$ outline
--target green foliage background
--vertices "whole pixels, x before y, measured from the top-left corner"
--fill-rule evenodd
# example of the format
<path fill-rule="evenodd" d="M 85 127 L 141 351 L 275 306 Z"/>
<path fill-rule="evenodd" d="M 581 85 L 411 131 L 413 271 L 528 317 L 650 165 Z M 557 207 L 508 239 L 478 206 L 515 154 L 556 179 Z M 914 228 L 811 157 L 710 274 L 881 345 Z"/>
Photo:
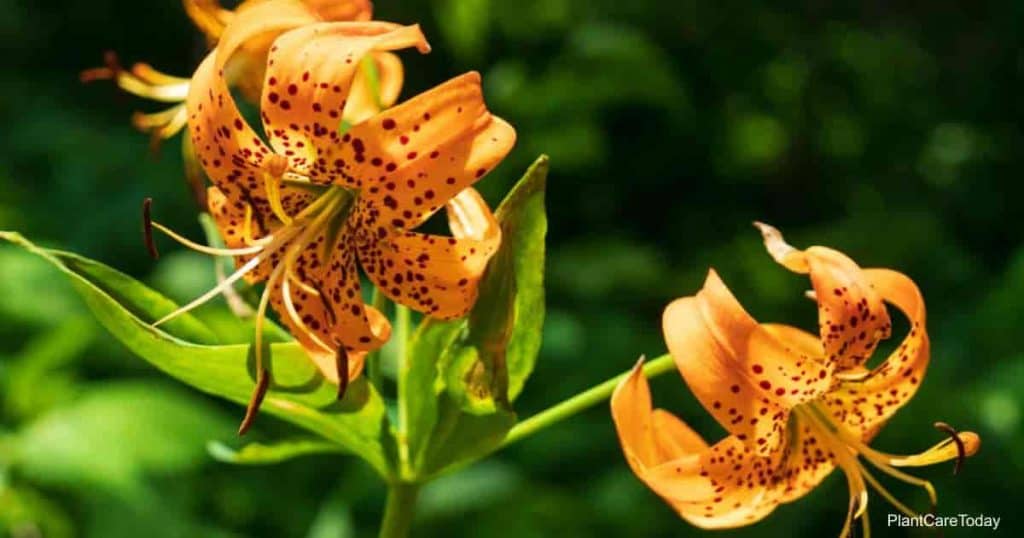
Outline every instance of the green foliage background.
<path fill-rule="evenodd" d="M 551 154 L 548 313 L 541 358 L 516 407 L 527 415 L 630 367 L 639 354 L 661 355 L 660 310 L 670 299 L 696 291 L 708 267 L 713 265 L 757 318 L 814 325 L 814 310 L 801 294 L 807 283 L 771 263 L 749 223 L 756 218 L 780 226 L 795 245 L 824 244 L 844 250 L 863 264 L 896 268 L 916 278 L 928 301 L 934 361 L 920 393 L 875 442 L 889 452 L 918 451 L 939 438 L 930 423 L 938 419 L 982 433 L 983 449 L 955 479 L 947 466 L 922 471 L 940 490 L 939 514 L 984 513 L 1004 517 L 1000 532 L 1019 529 L 1019 493 L 1024 490 L 1022 409 L 1024 362 L 1018 335 L 1024 316 L 1024 238 L 1018 225 L 1022 144 L 1021 2 L 798 2 L 775 8 L 767 2 L 684 2 L 585 0 L 378 0 L 377 19 L 422 23 L 435 49 L 428 57 L 406 54 L 407 96 L 471 68 L 482 71 L 491 108 L 518 127 L 519 147 L 480 188 L 495 203 L 539 152 Z M 101 329 L 56 271 L 14 247 L 0 246 L 0 536 L 95 537 L 260 536 L 374 536 L 384 490 L 366 466 L 346 457 L 315 456 L 268 467 L 238 467 L 215 462 L 204 448 L 210 439 L 237 445 L 233 433 L 240 409 L 179 385 L 132 356 Z M 162 220 L 200 238 L 174 140 L 154 158 L 126 121 L 131 110 L 152 105 L 117 94 L 109 84 L 79 85 L 77 72 L 98 63 L 105 49 L 117 50 L 125 61 L 145 60 L 172 73 L 188 73 L 202 55 L 203 43 L 175 1 L 0 1 L 0 42 L 5 58 L 0 90 L 0 229 L 16 229 L 40 244 L 71 250 L 123 269 L 179 300 L 193 297 L 214 280 L 209 260 L 172 248 L 154 265 L 140 244 L 138 205 L 151 195 Z M 487 461 L 431 485 L 422 496 L 416 536 L 685 536 L 702 534 L 683 522 L 633 478 L 622 459 L 607 410 L 601 407 L 529 439 Z M 836 473 L 818 491 L 755 526 L 723 536 L 830 535 L 837 533 L 847 505 L 844 479 Z M 722 434 L 673 373 L 655 381 L 656 399 L 713 439 Z M 287 437 L 295 429 L 265 416 L 251 435 L 254 441 Z M 877 535 L 903 535 L 883 523 L 891 508 L 875 495 L 870 509 Z M 924 510 L 925 495 L 896 485 L 892 487 Z"/>

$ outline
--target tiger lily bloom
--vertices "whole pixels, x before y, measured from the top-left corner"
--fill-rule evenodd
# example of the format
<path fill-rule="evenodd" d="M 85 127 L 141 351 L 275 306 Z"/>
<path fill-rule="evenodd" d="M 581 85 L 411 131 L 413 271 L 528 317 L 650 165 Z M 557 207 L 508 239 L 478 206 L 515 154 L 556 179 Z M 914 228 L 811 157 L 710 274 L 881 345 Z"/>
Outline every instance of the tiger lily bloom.
<path fill-rule="evenodd" d="M 372 4 L 366 0 L 245 0 L 234 11 L 223 9 L 216 0 L 183 0 L 185 11 L 195 24 L 206 36 L 211 45 L 219 44 L 233 51 L 231 64 L 225 68 L 230 85 L 237 86 L 248 99 L 257 101 L 260 94 L 267 54 L 272 41 L 283 32 L 305 25 L 325 21 L 366 21 L 372 19 Z M 127 70 L 121 67 L 115 54 L 108 52 L 105 57 L 105 66 L 82 71 L 82 81 L 110 79 L 126 92 L 148 99 L 172 104 L 169 108 L 153 113 L 135 113 L 132 120 L 134 127 L 151 135 L 154 145 L 177 134 L 186 125 L 187 117 L 185 102 L 191 83 L 190 79 L 165 74 L 144 63 L 137 63 Z M 352 124 L 360 122 L 394 103 L 400 91 L 404 77 L 401 63 L 395 55 L 387 52 L 376 52 L 368 58 L 350 91 L 349 105 L 344 112 L 345 120 Z"/>
<path fill-rule="evenodd" d="M 385 316 L 363 302 L 357 263 L 384 297 L 435 318 L 456 318 L 467 312 L 476 299 L 479 279 L 500 242 L 500 228 L 487 205 L 471 186 L 504 158 L 515 142 L 515 129 L 485 108 L 478 73 L 464 74 L 350 127 L 341 122 L 362 59 L 376 52 L 415 47 L 425 54 L 430 48 L 419 28 L 380 22 L 311 24 L 281 35 L 270 48 L 261 103 L 261 120 L 270 144 L 264 143 L 239 113 L 223 73 L 231 52 L 222 48 L 210 54 L 194 73 L 187 102 L 189 134 L 199 160 L 214 185 L 208 191 L 209 209 L 228 248 L 215 249 L 189 241 L 158 223 L 146 221 L 180 242 L 208 254 L 234 256 L 238 270 L 200 298 L 157 321 L 158 325 L 211 299 L 238 280 L 266 283 L 256 314 L 255 354 L 261 366 L 262 324 L 270 304 L 327 378 L 340 386 L 339 393 L 361 369 L 363 353 L 381 347 L 391 331 Z M 429 235 L 412 231 L 445 206 L 452 237 Z M 265 388 L 265 372 L 260 365 L 260 387 Z"/>
<path fill-rule="evenodd" d="M 907 515 L 918 515 L 894 497 L 874 476 L 864 461 L 891 477 L 925 489 L 934 505 L 937 497 L 931 484 L 899 469 L 933 464 L 974 454 L 980 446 L 979 436 L 970 432 L 957 433 L 944 423 L 936 424 L 951 437 L 916 455 L 892 455 L 870 447 L 869 442 L 918 389 L 930 357 L 923 298 L 911 278 L 889 269 L 862 269 L 841 252 L 818 246 L 799 251 L 787 244 L 776 229 L 759 223 L 768 252 L 784 267 L 810 277 L 819 315 L 818 336 L 788 325 L 758 323 L 743 308 L 712 269 L 698 294 L 671 302 L 663 316 L 663 329 L 669 352 L 689 388 L 729 435 L 712 446 L 682 421 L 663 409 L 652 410 L 650 388 L 639 366 L 618 386 L 610 402 L 614 420 L 627 461 L 636 475 L 690 523 L 706 529 L 733 528 L 753 523 L 769 515 L 779 504 L 795 501 L 813 489 L 837 466 L 844 472 L 850 490 L 849 508 L 841 535 L 847 537 L 856 518 L 861 518 L 867 536 L 868 485 Z M 866 364 L 880 340 L 889 337 L 891 328 L 886 301 L 908 317 L 911 329 L 898 348 L 881 363 L 869 368 Z"/>

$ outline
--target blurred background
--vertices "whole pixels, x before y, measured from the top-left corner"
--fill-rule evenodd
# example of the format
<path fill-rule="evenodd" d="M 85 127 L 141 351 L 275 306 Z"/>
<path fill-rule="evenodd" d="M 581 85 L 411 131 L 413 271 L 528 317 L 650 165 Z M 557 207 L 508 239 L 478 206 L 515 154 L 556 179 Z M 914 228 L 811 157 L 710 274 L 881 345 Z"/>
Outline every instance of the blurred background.
<path fill-rule="evenodd" d="M 377 0 L 376 18 L 423 25 L 435 49 L 428 57 L 406 52 L 407 97 L 468 69 L 482 71 L 490 108 L 517 126 L 520 144 L 502 166 L 479 185 L 494 203 L 540 152 L 551 154 L 548 313 L 542 355 L 517 408 L 524 417 L 628 368 L 640 354 L 661 355 L 660 311 L 671 299 L 693 293 L 713 265 L 756 318 L 814 326 L 814 305 L 801 296 L 808 282 L 775 265 L 763 251 L 751 220 L 775 223 L 795 245 L 823 244 L 843 250 L 864 265 L 896 268 L 914 277 L 928 301 L 934 360 L 920 392 L 874 443 L 888 452 L 916 453 L 942 438 L 930 425 L 937 419 L 981 433 L 984 447 L 954 479 L 951 464 L 920 470 L 940 491 L 939 512 L 1002 515 L 1001 533 L 1020 529 L 1019 495 L 1024 489 L 1024 352 L 1018 338 L 1024 318 L 1024 244 L 1020 216 L 1024 4 L 1017 2 L 796 2 L 776 8 L 769 2 L 670 2 L 651 0 Z M 210 439 L 239 444 L 233 434 L 241 410 L 165 378 L 107 336 L 56 271 L 19 250 L 0 245 L 0 536 L 29 537 L 305 537 L 374 536 L 385 493 L 369 469 L 355 459 L 312 457 L 268 467 L 234 467 L 214 461 L 204 448 Z M 160 219 L 196 238 L 202 237 L 182 174 L 179 137 L 154 156 L 128 122 L 131 110 L 155 108 L 118 92 L 110 83 L 79 84 L 78 71 L 101 63 L 105 49 L 177 74 L 191 73 L 205 45 L 175 0 L 0 1 L 0 44 L 6 58 L 0 84 L 0 229 L 19 230 L 32 240 L 105 261 L 180 300 L 195 296 L 214 280 L 210 260 L 170 247 L 158 264 L 149 260 L 139 239 L 139 201 L 153 195 Z M 621 455 L 606 406 L 600 406 L 429 487 L 422 495 L 415 536 L 571 537 L 700 535 L 632 477 Z M 846 481 L 835 472 L 820 489 L 754 526 L 719 536 L 837 535 L 846 511 Z M 673 373 L 653 383 L 656 403 L 672 410 L 712 440 L 723 435 Z M 249 440 L 271 440 L 295 433 L 289 425 L 263 416 Z M 907 535 L 884 524 L 891 507 L 875 494 L 869 507 L 877 536 Z M 899 497 L 927 511 L 924 493 L 890 483 Z M 949 537 L 988 533 L 947 528 Z M 12 465 L 13 446 L 28 455 Z"/>

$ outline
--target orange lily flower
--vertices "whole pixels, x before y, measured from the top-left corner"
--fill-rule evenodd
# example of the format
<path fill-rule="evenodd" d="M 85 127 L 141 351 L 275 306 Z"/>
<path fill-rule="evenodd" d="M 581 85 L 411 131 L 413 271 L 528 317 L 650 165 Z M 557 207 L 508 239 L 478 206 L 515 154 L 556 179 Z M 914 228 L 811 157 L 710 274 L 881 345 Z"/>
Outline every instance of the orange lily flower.
<path fill-rule="evenodd" d="M 372 19 L 372 4 L 367 0 L 245 0 L 234 10 L 223 9 L 216 0 L 183 0 L 185 11 L 210 42 L 232 51 L 232 62 L 226 69 L 229 84 L 238 87 L 249 100 L 257 101 L 260 94 L 267 54 L 273 40 L 283 32 L 305 25 L 325 21 L 366 21 Z M 154 145 L 177 134 L 186 124 L 187 116 L 184 103 L 190 88 L 191 79 L 164 74 L 145 63 L 138 63 L 127 70 L 120 67 L 116 55 L 107 52 L 105 67 L 85 70 L 80 77 L 84 81 L 112 79 L 125 91 L 144 98 L 174 104 L 167 109 L 153 113 L 135 113 L 131 122 L 139 129 L 151 134 Z M 360 122 L 394 103 L 400 91 L 404 76 L 401 63 L 395 55 L 385 52 L 375 52 L 367 61 L 352 87 L 349 107 L 345 110 L 345 120 L 352 124 Z"/>
<path fill-rule="evenodd" d="M 357 262 L 382 295 L 434 318 L 456 318 L 467 312 L 476 300 L 479 279 L 500 241 L 500 228 L 487 205 L 471 186 L 501 161 L 515 143 L 515 131 L 509 124 L 490 114 L 483 100 L 479 74 L 464 74 L 355 125 L 341 123 L 362 58 L 374 53 L 416 46 L 423 53 L 430 49 L 419 27 L 379 22 L 313 24 L 285 33 L 271 46 L 261 104 L 263 128 L 270 142 L 266 145 L 238 112 L 223 73 L 232 51 L 222 46 L 204 60 L 193 76 L 187 103 L 191 139 L 204 170 L 214 184 L 208 191 L 209 209 L 229 248 L 215 249 L 190 242 L 156 222 L 150 224 L 188 246 L 210 254 L 235 256 L 239 269 L 207 293 L 156 323 L 161 323 L 212 298 L 240 279 L 267 283 L 257 310 L 255 348 L 258 365 L 261 361 L 262 323 L 269 303 L 328 378 L 344 390 L 348 380 L 360 373 L 363 353 L 381 347 L 391 331 L 385 316 L 363 302 Z M 422 234 L 412 231 L 443 207 L 447 208 L 452 237 Z"/>
<path fill-rule="evenodd" d="M 854 520 L 861 517 L 867 534 L 867 484 L 907 515 L 917 515 L 888 492 L 859 458 L 894 478 L 926 489 L 934 506 L 936 495 L 931 483 L 905 473 L 897 468 L 922 466 L 972 455 L 979 449 L 980 438 L 972 432 L 958 433 L 942 423 L 936 424 L 951 437 L 917 455 L 888 455 L 867 444 L 918 389 L 930 357 L 924 303 L 918 288 L 909 277 L 889 269 L 862 269 L 842 253 L 821 246 L 799 251 L 787 244 L 776 229 L 759 223 L 769 253 L 787 269 L 810 277 L 819 313 L 819 335 L 786 325 L 757 323 L 743 308 L 712 269 L 700 293 L 671 302 L 663 316 L 665 339 L 675 364 L 692 392 L 730 435 L 712 446 L 679 419 L 661 408 L 653 411 L 648 383 L 639 366 L 616 388 L 610 406 L 625 455 L 634 473 L 690 523 L 705 529 L 730 528 L 751 524 L 769 515 L 779 504 L 791 502 L 808 493 L 838 466 L 847 476 L 851 500 L 841 536 L 848 536 Z M 889 337 L 891 326 L 885 303 L 889 302 L 910 320 L 910 331 L 898 348 L 880 364 L 870 369 L 865 365 L 880 340 Z"/>

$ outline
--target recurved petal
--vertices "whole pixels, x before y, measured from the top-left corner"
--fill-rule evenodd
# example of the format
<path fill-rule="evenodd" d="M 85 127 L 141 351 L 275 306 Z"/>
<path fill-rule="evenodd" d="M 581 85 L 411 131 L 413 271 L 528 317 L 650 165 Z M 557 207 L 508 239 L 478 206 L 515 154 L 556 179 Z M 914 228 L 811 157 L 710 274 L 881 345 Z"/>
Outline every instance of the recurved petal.
<path fill-rule="evenodd" d="M 414 228 L 427 219 L 455 195 L 474 183 L 495 167 L 510 151 L 516 140 L 515 130 L 503 120 L 490 114 L 483 100 L 479 73 L 472 72 L 454 78 L 434 88 L 398 105 L 355 127 L 350 132 L 352 140 L 351 151 L 362 150 L 344 157 L 351 164 L 346 173 L 363 180 L 365 199 L 375 204 L 381 222 L 407 229 Z"/>
<path fill-rule="evenodd" d="M 870 357 L 880 340 L 889 337 L 891 329 L 890 319 L 880 294 L 876 291 L 855 262 L 840 252 L 824 247 L 811 247 L 803 251 L 794 248 L 786 243 L 778 230 L 762 223 L 756 223 L 763 236 L 767 250 L 777 262 L 797 273 L 809 274 L 819 309 L 819 330 L 828 362 L 840 371 L 858 368 Z"/>
<path fill-rule="evenodd" d="M 684 423 L 666 411 L 652 409 L 648 384 L 639 364 L 617 388 L 612 398 L 612 413 L 621 444 L 633 471 L 643 482 L 671 505 L 684 519 L 701 528 L 730 528 L 750 524 L 766 516 L 779 504 L 796 498 L 813 488 L 831 469 L 827 454 L 816 449 L 814 441 L 800 430 L 774 452 L 761 457 L 733 435 L 710 447 Z"/>
<path fill-rule="evenodd" d="M 711 270 L 702 290 L 695 296 L 679 299 L 668 306 L 663 317 L 663 328 L 667 346 L 687 384 L 703 405 L 722 426 L 761 455 L 772 452 L 780 444 L 790 411 L 795 405 L 812 400 L 825 392 L 831 381 L 828 370 L 818 356 L 811 354 L 803 338 L 797 338 L 791 343 L 777 336 L 791 336 L 791 331 L 759 325 L 741 306 L 715 272 Z"/>
<path fill-rule="evenodd" d="M 236 216 L 248 204 L 253 210 L 253 237 L 260 237 L 270 229 L 271 208 L 266 198 L 263 185 L 261 169 L 266 158 L 272 153 L 245 121 L 239 112 L 223 77 L 216 67 L 213 52 L 201 64 L 193 76 L 186 104 L 189 117 L 188 128 L 195 154 L 207 175 L 233 207 Z"/>
<path fill-rule="evenodd" d="M 489 260 L 500 244 L 500 228 L 489 208 L 476 191 L 470 188 L 454 198 L 447 205 L 451 237 L 423 234 L 408 231 L 386 232 L 383 238 L 376 234 L 372 240 L 364 241 L 359 248 L 359 260 L 364 270 L 381 292 L 394 301 L 433 317 L 447 319 L 459 317 L 466 313 L 476 301 L 480 279 Z"/>
<path fill-rule="evenodd" d="M 257 2 L 246 2 L 236 10 L 229 23 L 224 28 L 216 49 L 216 61 L 218 69 L 224 69 L 237 50 L 251 41 L 258 38 L 269 46 L 268 34 L 272 35 L 317 22 L 317 16 L 300 0 L 264 0 Z"/>
<path fill-rule="evenodd" d="M 836 389 L 825 396 L 824 400 L 832 413 L 833 417 L 860 434 L 866 441 L 901 407 L 910 400 L 916 392 L 928 366 L 930 355 L 929 339 L 925 325 L 926 319 L 924 300 L 918 288 L 910 278 L 898 272 L 886 269 L 864 269 L 863 276 L 885 300 L 898 308 L 907 318 L 910 324 L 910 331 L 896 350 L 879 365 L 862 377 L 842 380 Z"/>
<path fill-rule="evenodd" d="M 647 469 L 675 456 L 674 453 L 662 456 L 655 442 L 651 415 L 652 411 L 651 395 L 648 382 L 642 370 L 643 359 L 641 359 L 626 378 L 619 383 L 611 396 L 610 403 L 612 416 L 620 442 L 628 463 L 638 477 L 643 480 Z"/>
<path fill-rule="evenodd" d="M 821 443 L 812 429 L 795 417 L 786 441 L 776 452 L 760 457 L 734 437 L 728 437 L 703 451 L 674 458 L 648 470 L 645 482 L 657 493 L 667 500 L 682 517 L 698 527 L 710 529 L 732 528 L 752 524 L 770 514 L 778 505 L 799 499 L 815 487 L 834 469 L 833 456 Z M 664 435 L 657 427 L 654 436 Z"/>
<path fill-rule="evenodd" d="M 210 42 L 216 41 L 220 36 L 223 31 L 225 26 L 233 15 L 231 11 L 222 8 L 218 0 L 183 0 L 183 6 L 187 15 L 193 22 L 197 28 L 205 34 Z"/>
<path fill-rule="evenodd" d="M 362 64 L 356 72 L 355 77 L 349 92 L 342 116 L 345 122 L 350 125 L 355 125 L 367 120 L 395 103 L 399 96 L 404 79 L 404 68 L 398 56 L 389 52 L 375 52 L 363 59 Z"/>
<path fill-rule="evenodd" d="M 364 57 L 373 52 L 396 50 L 415 46 L 423 52 L 429 51 L 429 46 L 418 26 L 403 26 L 380 22 L 326 23 L 308 25 L 286 33 L 276 40 L 269 53 L 261 107 L 264 129 L 277 152 L 289 158 L 291 168 L 308 176 L 313 182 L 334 183 L 358 189 L 366 178 L 352 172 L 349 161 L 368 161 L 363 143 L 356 135 L 341 137 L 342 118 L 353 81 Z"/>

